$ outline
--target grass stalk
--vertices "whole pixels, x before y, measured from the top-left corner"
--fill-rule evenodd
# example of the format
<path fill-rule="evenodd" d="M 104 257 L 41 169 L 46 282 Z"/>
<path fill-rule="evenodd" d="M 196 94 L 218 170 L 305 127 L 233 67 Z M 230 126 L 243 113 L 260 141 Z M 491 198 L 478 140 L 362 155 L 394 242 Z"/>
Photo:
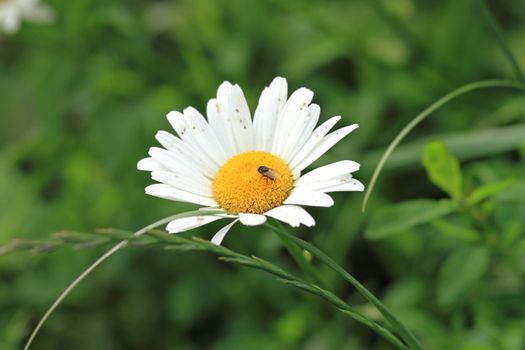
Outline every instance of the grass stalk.
<path fill-rule="evenodd" d="M 374 305 L 393 328 L 397 331 L 400 336 L 407 344 L 409 349 L 416 350 L 422 350 L 422 347 L 417 339 L 404 324 L 401 323 L 384 304 L 356 279 L 334 261 L 330 257 L 313 245 L 295 236 L 288 233 L 288 232 L 270 224 L 264 224 L 268 227 L 275 231 L 279 231 L 283 235 L 292 241 L 300 247 L 307 250 L 325 264 L 340 275 L 344 279 L 356 288 L 359 293 L 373 305 Z"/>
<path fill-rule="evenodd" d="M 24 350 L 28 350 L 44 324 L 54 311 L 74 288 L 91 273 L 94 269 L 111 256 L 129 243 L 129 240 L 122 240 L 100 257 L 78 276 L 58 297 L 48 309 L 33 330 L 24 347 Z M 206 214 L 206 212 L 201 210 L 193 211 L 175 215 L 164 218 L 144 227 L 133 234 L 133 236 L 140 236 L 149 231 L 173 220 L 198 214 Z"/>
<path fill-rule="evenodd" d="M 383 167 L 386 162 L 395 149 L 406 136 L 420 123 L 435 111 L 452 100 L 467 93 L 478 90 L 493 88 L 507 88 L 525 91 L 525 85 L 520 83 L 506 80 L 485 80 L 471 83 L 462 86 L 456 89 L 442 97 L 425 109 L 409 122 L 397 135 L 384 152 L 376 167 L 366 190 L 362 204 L 362 211 L 364 212 L 372 192 Z"/>

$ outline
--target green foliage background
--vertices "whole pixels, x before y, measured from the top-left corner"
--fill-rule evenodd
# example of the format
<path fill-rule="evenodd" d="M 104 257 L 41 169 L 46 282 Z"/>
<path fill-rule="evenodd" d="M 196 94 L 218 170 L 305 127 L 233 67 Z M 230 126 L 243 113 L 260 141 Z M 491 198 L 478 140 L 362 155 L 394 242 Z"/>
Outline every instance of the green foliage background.
<path fill-rule="evenodd" d="M 163 217 L 194 207 L 145 196 L 142 189 L 151 182 L 146 174 L 136 171 L 136 163 L 154 143 L 155 131 L 170 128 L 163 115 L 190 105 L 204 112 L 207 101 L 224 79 L 241 84 L 253 111 L 260 91 L 277 75 L 287 77 L 291 91 L 305 85 L 316 93 L 315 100 L 322 108 L 322 120 L 341 114 L 345 124 L 357 122 L 362 126 L 316 164 L 351 158 L 363 164 L 357 178 L 367 184 L 382 151 L 406 123 L 432 102 L 462 84 L 492 78 L 515 80 L 514 73 L 478 1 L 281 1 L 207 0 L 165 1 L 49 0 L 58 15 L 54 24 L 45 27 L 26 23 L 15 36 L 0 35 L 0 245 L 16 238 L 42 238 L 63 229 L 87 232 L 99 227 L 117 227 L 134 230 Z M 505 88 L 473 92 L 449 103 L 414 130 L 385 166 L 365 215 L 360 212 L 362 193 L 335 194 L 336 205 L 329 209 L 312 209 L 318 225 L 310 229 L 294 229 L 292 233 L 317 245 L 373 291 L 417 335 L 425 349 L 525 349 L 525 95 Z M 71 294 L 45 326 L 33 349 L 390 349 L 391 345 L 317 298 L 281 284 L 261 272 L 223 263 L 210 254 L 162 251 L 152 246 L 121 250 Z M 88 250 L 64 248 L 45 254 L 18 253 L 0 256 L 0 349 L 19 349 L 45 309 L 72 279 L 107 248 Z M 254 254 L 301 274 L 275 235 L 266 228 L 247 228 L 236 225 L 223 244 L 247 255 Z M 488 4 L 519 65 L 525 68 L 525 7 L 521 1 L 504 0 Z M 369 317 L 380 320 L 380 315 L 339 278 L 314 261 L 333 291 Z M 221 224 L 182 234 L 210 238 Z"/>

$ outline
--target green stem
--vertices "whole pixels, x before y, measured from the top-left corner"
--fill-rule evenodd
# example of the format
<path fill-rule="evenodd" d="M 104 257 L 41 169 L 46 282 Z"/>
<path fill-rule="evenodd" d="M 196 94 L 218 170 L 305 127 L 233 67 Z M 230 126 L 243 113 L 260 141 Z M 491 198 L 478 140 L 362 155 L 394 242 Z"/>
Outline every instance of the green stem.
<path fill-rule="evenodd" d="M 375 331 L 389 341 L 394 345 L 400 349 L 408 349 L 406 345 L 404 344 L 388 330 L 374 322 L 371 321 L 364 317 L 360 314 L 349 310 L 340 308 L 339 310 L 343 313 L 371 329 Z"/>
<path fill-rule="evenodd" d="M 505 39 L 502 32 L 491 11 L 488 6 L 484 0 L 480 0 L 480 6 L 484 17 L 485 17 L 491 28 L 501 49 L 514 70 L 514 73 L 516 77 L 520 82 L 525 83 L 525 76 L 519 66 L 519 65 Z"/>
<path fill-rule="evenodd" d="M 296 262 L 300 268 L 310 281 L 326 289 L 326 284 L 325 282 L 313 267 L 310 261 L 307 260 L 304 254 L 302 249 L 301 249 L 289 239 L 285 236 L 277 232 L 276 232 L 281 241 L 290 254 Z M 281 230 L 284 230 L 283 226 L 278 222 L 277 224 Z"/>
<path fill-rule="evenodd" d="M 292 235 L 287 232 L 269 224 L 264 224 L 275 231 L 278 231 L 292 241 L 302 248 L 307 250 L 323 262 L 347 281 L 354 286 L 359 293 L 372 304 L 374 305 L 383 316 L 399 334 L 403 340 L 407 343 L 409 349 L 413 349 L 421 350 L 422 348 L 417 339 L 410 331 L 410 330 L 397 319 L 384 304 L 356 279 L 335 262 L 323 252 L 311 244 L 297 237 Z"/>
<path fill-rule="evenodd" d="M 193 238 L 194 246 L 186 243 L 189 240 L 179 236 L 171 236 L 163 235 L 166 243 L 172 242 L 176 240 L 183 242 L 184 250 L 198 249 L 204 251 L 212 252 L 221 256 L 220 259 L 227 262 L 236 263 L 263 271 L 277 276 L 279 281 L 316 295 L 335 306 L 346 315 L 376 332 L 394 345 L 400 349 L 407 349 L 407 346 L 400 341 L 400 339 L 389 330 L 378 323 L 366 317 L 333 293 L 316 285 L 310 283 L 290 274 L 272 263 L 254 256 L 250 257 L 244 255 L 230 250 L 226 247 L 214 245 L 207 241 L 197 238 Z M 283 230 L 284 236 L 292 242 L 288 234 Z M 272 226 L 266 225 L 276 232 L 278 232 Z"/>
<path fill-rule="evenodd" d="M 143 232 L 175 217 L 170 217 L 148 226 L 140 231 L 135 233 L 123 230 L 111 229 L 100 230 L 92 239 L 86 239 L 86 232 L 80 238 L 77 232 L 61 232 L 60 239 L 54 238 L 50 240 L 19 242 L 28 243 L 30 247 L 35 248 L 41 246 L 48 247 L 51 241 L 54 247 L 67 244 L 82 243 L 84 247 L 93 247 L 93 241 L 100 245 L 102 235 L 105 241 L 110 240 L 120 242 L 114 248 L 108 251 L 100 261 L 124 246 L 123 241 L 143 245 L 149 245 L 158 244 L 165 249 L 181 251 L 203 251 L 218 255 L 220 260 L 241 265 L 271 274 L 279 281 L 288 285 L 317 296 L 334 306 L 345 315 L 374 331 L 399 349 L 408 349 L 399 337 L 379 323 L 367 317 L 333 293 L 303 279 L 291 274 L 270 262 L 254 256 L 250 257 L 221 246 L 216 245 L 206 240 L 198 238 L 187 238 L 177 235 L 169 235 L 162 231 L 152 230 L 146 233 L 147 237 L 142 236 Z M 28 246 L 18 244 L 18 249 L 26 249 Z M 63 300 L 64 293 L 59 300 Z M 89 271 L 93 269 L 93 264 Z M 289 240 L 291 244 L 295 243 Z"/>
<path fill-rule="evenodd" d="M 54 311 L 74 288 L 98 266 L 108 258 L 125 246 L 130 242 L 127 240 L 123 240 L 117 244 L 100 257 L 85 270 L 65 289 L 48 309 L 32 332 L 24 347 L 24 350 L 28 350 L 43 325 Z M 164 218 L 144 227 L 133 234 L 135 236 L 140 236 L 149 231 L 157 227 L 167 223 L 173 220 L 185 217 L 192 216 L 199 214 L 205 215 L 207 211 L 199 210 L 193 211 L 175 215 Z"/>
<path fill-rule="evenodd" d="M 447 94 L 429 106 L 413 119 L 403 128 L 389 145 L 384 153 L 375 169 L 365 194 L 362 204 L 362 211 L 365 212 L 367 204 L 383 166 L 394 150 L 407 134 L 417 126 L 421 122 L 432 113 L 450 101 L 460 96 L 472 91 L 491 88 L 510 88 L 525 91 L 525 85 L 515 82 L 504 80 L 486 80 L 467 84 L 460 87 Z"/>
<path fill-rule="evenodd" d="M 336 296 L 332 293 L 319 287 L 311 285 L 307 285 L 307 283 L 289 275 L 289 279 L 283 279 L 283 282 L 287 284 L 293 285 L 314 295 L 316 295 L 333 305 L 341 312 L 361 324 L 374 331 L 380 335 L 398 348 L 401 349 L 407 349 L 407 346 L 396 336 L 389 330 L 376 322 L 364 316 L 355 309 Z M 301 287 L 300 284 L 304 284 L 310 288 Z M 297 284 L 293 283 L 297 281 Z"/>

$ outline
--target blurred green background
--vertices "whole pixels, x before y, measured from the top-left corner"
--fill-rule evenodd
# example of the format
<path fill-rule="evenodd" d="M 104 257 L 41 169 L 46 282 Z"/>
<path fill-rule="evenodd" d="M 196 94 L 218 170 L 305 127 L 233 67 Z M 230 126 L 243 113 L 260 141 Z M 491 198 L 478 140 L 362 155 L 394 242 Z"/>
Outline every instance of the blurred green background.
<path fill-rule="evenodd" d="M 350 158 L 363 164 L 356 177 L 367 184 L 382 151 L 409 120 L 439 97 L 467 82 L 491 78 L 516 79 L 477 1 L 284 1 L 206 0 L 166 1 L 48 0 L 57 15 L 53 25 L 24 24 L 16 35 L 0 34 L 0 245 L 16 238 L 46 238 L 50 233 L 65 229 L 89 232 L 102 226 L 135 230 L 160 218 L 194 207 L 145 196 L 144 187 L 151 183 L 147 174 L 136 171 L 136 162 L 145 156 L 158 129 L 170 130 L 164 114 L 191 105 L 202 111 L 224 79 L 241 84 L 253 112 L 260 92 L 276 75 L 287 77 L 291 91 L 303 86 L 311 88 L 322 111 L 321 120 L 341 114 L 345 124 L 357 122 L 362 126 L 315 165 Z M 360 213 L 361 193 L 334 194 L 336 205 L 329 209 L 312 209 L 318 224 L 312 229 L 293 229 L 293 233 L 316 244 L 378 295 L 419 337 L 425 349 L 525 349 L 525 96 L 509 89 L 474 91 L 446 105 L 415 130 L 395 153 L 382 174 L 366 214 Z M 205 253 L 165 252 L 152 247 L 125 249 L 113 257 L 73 292 L 44 327 L 33 349 L 391 349 L 391 345 L 320 300 L 284 285 L 264 273 L 224 263 Z M 67 247 L 45 254 L 16 253 L 0 257 L 0 349 L 18 349 L 54 298 L 106 248 L 75 250 Z M 301 274 L 275 235 L 266 229 L 235 226 L 223 244 L 248 255 L 255 254 Z M 525 7 L 523 1 L 503 0 L 488 4 L 519 64 L 525 68 Z M 371 318 L 380 317 L 355 291 L 327 270 L 321 270 L 335 292 Z M 458 194 L 428 179 L 435 156 L 452 169 L 451 182 L 462 181 Z M 184 234 L 210 238 L 219 226 L 210 225 Z M 449 193 L 460 206 L 447 215 L 435 207 L 448 204 Z M 437 143 L 427 144 L 432 140 L 444 141 L 447 152 Z M 429 162 L 421 163 L 423 149 Z"/>

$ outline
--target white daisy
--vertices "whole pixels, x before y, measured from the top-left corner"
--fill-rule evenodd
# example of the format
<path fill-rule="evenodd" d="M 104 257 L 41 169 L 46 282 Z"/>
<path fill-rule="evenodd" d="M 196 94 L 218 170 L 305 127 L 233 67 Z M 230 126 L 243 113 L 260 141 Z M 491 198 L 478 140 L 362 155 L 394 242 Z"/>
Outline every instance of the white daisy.
<path fill-rule="evenodd" d="M 263 224 L 269 216 L 295 227 L 300 225 L 313 226 L 315 222 L 311 215 L 300 206 L 330 207 L 334 204 L 333 199 L 326 193 L 340 191 L 363 191 L 364 185 L 350 175 L 359 169 L 359 164 L 350 160 L 339 161 L 313 170 L 302 176 L 301 172 L 357 127 L 357 123 L 328 133 L 341 118 L 334 116 L 316 128 L 320 112 L 319 106 L 311 103 L 314 93 L 306 88 L 300 88 L 287 97 L 287 81 L 279 76 L 262 93 L 252 121 L 248 105 L 240 87 L 226 82 L 219 86 L 216 98 L 209 101 L 207 108 L 207 121 L 195 108 L 189 107 L 181 113 L 173 110 L 166 117 L 178 136 L 160 130 L 155 137 L 164 148 L 152 147 L 149 151 L 150 157 L 138 161 L 138 169 L 151 172 L 152 179 L 158 182 L 145 188 L 147 194 L 166 199 L 203 205 L 202 215 L 192 216 L 171 221 L 165 229 L 170 233 L 183 232 L 222 219 L 234 219 L 213 236 L 212 242 L 219 245 L 231 227 L 238 221 L 245 225 L 252 226 Z"/>
<path fill-rule="evenodd" d="M 22 19 L 38 23 L 47 23 L 53 20 L 54 16 L 54 12 L 48 7 L 39 3 L 39 0 L 0 0 L 0 30 L 3 30 L 8 33 L 14 33 L 19 29 Z"/>

